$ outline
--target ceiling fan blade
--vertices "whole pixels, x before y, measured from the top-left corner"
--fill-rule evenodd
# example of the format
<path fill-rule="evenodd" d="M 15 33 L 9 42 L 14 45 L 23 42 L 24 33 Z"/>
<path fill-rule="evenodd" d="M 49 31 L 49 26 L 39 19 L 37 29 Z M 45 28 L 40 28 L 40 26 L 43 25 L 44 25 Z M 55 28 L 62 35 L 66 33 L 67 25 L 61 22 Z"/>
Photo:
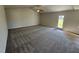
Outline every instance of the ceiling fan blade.
<path fill-rule="evenodd" d="M 36 5 L 32 7 L 31 8 L 31 9 L 37 12 L 41 12 L 39 13 L 44 12 L 44 7 L 43 7 L 40 5 Z"/>

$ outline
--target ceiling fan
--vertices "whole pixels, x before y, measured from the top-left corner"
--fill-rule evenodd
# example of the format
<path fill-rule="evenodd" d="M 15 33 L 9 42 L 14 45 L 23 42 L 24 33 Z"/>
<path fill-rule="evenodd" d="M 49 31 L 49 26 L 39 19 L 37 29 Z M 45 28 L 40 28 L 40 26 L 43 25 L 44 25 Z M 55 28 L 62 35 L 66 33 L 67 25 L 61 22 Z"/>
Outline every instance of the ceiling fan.
<path fill-rule="evenodd" d="M 46 10 L 45 9 L 42 5 L 35 5 L 32 7 L 30 8 L 36 12 L 41 13 L 42 13 Z"/>

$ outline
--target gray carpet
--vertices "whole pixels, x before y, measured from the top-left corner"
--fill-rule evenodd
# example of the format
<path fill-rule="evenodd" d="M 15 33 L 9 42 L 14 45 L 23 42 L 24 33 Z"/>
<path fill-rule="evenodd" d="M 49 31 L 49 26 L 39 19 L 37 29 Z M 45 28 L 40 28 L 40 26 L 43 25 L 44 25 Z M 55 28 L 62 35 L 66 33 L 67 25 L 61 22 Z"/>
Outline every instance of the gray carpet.
<path fill-rule="evenodd" d="M 41 26 L 33 26 L 31 27 L 21 28 L 9 30 L 9 35 L 7 43 L 6 52 L 7 53 L 73 53 L 71 52 L 76 53 L 77 52 L 78 54 L 79 50 L 79 45 L 77 45 L 74 43 L 68 38 L 67 37 L 63 31 L 52 28 L 45 27 Z"/>

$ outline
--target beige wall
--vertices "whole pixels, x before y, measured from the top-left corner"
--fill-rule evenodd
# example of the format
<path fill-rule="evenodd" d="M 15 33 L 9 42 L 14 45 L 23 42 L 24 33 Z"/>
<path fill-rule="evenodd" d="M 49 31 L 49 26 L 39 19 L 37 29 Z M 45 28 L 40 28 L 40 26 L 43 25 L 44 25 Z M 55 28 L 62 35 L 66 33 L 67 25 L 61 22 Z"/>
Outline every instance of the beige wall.
<path fill-rule="evenodd" d="M 56 27 L 58 22 L 58 16 L 60 15 L 64 15 L 64 29 L 69 31 L 73 31 L 74 32 L 79 33 L 79 11 L 67 11 L 65 12 L 52 13 L 44 13 L 40 15 L 40 19 L 42 19 L 40 21 L 42 25 L 53 26 L 51 27 Z"/>
<path fill-rule="evenodd" d="M 4 7 L 2 6 L 0 6 L 0 50 L 1 54 L 3 52 L 5 52 L 7 39 L 8 31 L 7 27 L 5 14 Z"/>
<path fill-rule="evenodd" d="M 35 25 L 38 25 L 39 23 L 39 17 L 38 13 L 37 13 L 32 10 L 28 8 L 7 8 L 5 9 L 6 11 L 7 18 L 8 26 L 9 29 L 15 28 L 24 27 Z"/>
<path fill-rule="evenodd" d="M 42 25 L 51 26 L 53 27 L 57 25 L 57 23 L 58 19 L 57 21 L 58 17 L 56 14 L 48 13 L 43 13 L 41 14 L 40 15 L 40 22 Z"/>

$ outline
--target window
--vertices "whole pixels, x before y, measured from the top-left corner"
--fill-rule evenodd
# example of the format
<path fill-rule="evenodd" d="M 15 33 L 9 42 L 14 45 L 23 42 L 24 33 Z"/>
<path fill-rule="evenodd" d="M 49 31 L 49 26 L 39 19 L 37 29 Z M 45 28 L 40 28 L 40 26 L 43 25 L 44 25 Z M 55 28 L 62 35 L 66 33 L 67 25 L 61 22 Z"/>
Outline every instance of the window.
<path fill-rule="evenodd" d="M 58 21 L 58 28 L 63 28 L 64 16 L 62 15 L 60 15 Z"/>

